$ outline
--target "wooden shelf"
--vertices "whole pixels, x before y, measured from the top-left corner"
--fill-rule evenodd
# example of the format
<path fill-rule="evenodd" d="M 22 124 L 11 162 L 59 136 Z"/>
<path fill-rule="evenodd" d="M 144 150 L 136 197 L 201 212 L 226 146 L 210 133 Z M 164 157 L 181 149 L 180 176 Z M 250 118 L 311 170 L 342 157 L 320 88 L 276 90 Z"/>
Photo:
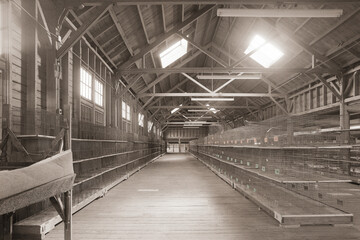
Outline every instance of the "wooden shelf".
<path fill-rule="evenodd" d="M 350 177 L 346 178 L 341 178 L 343 179 L 329 177 L 307 172 L 296 172 L 298 174 L 302 174 L 301 178 L 294 176 L 279 175 L 270 173 L 263 172 L 261 169 L 257 168 L 248 167 L 233 163 L 202 152 L 198 152 L 201 154 L 214 159 L 218 161 L 242 170 L 256 175 L 267 180 L 270 180 L 274 182 L 283 184 L 288 183 L 312 183 L 325 182 L 327 183 L 332 182 L 334 183 L 353 182 L 358 180 Z M 295 173 L 296 169 L 284 169 L 287 171 L 291 172 L 291 171 Z M 308 180 L 303 178 L 308 177 Z"/>
<path fill-rule="evenodd" d="M 117 153 L 104 155 L 99 156 L 95 157 L 88 158 L 76 160 L 73 161 L 74 164 L 79 163 L 90 161 L 97 160 L 102 158 L 106 158 L 111 157 L 124 155 L 141 151 L 146 150 L 159 149 L 157 148 L 143 148 L 145 149 L 141 149 L 130 151 Z"/>
<path fill-rule="evenodd" d="M 240 184 L 227 176 L 221 173 L 207 163 L 195 156 L 216 174 L 226 182 L 233 186 L 235 189 L 247 197 L 276 219 L 281 225 L 286 226 L 315 225 L 322 224 L 326 225 L 330 224 L 334 225 L 341 224 L 351 224 L 353 220 L 353 215 L 329 206 L 304 196 L 300 195 L 275 184 L 270 181 L 261 181 L 262 189 L 272 189 L 266 192 L 266 198 L 258 192 L 262 190 L 253 188 L 246 184 Z M 252 179 L 250 172 L 249 179 L 250 183 L 257 182 Z"/>
<path fill-rule="evenodd" d="M 54 228 L 56 224 L 60 223 L 62 221 L 60 217 L 53 208 L 48 208 L 40 213 L 25 219 L 21 221 L 14 224 L 14 236 L 26 234 L 34 235 L 38 236 L 43 236 Z M 75 213 L 98 198 L 102 197 L 112 188 L 123 181 L 124 181 L 144 167 L 156 160 L 163 155 L 158 155 L 158 156 L 150 160 L 146 163 L 133 170 L 129 171 L 126 175 L 122 176 L 115 181 L 101 188 L 89 189 L 83 191 L 80 193 L 88 197 L 76 203 L 76 198 L 73 198 L 73 214 Z M 130 162 L 126 164 L 130 164 Z"/>
<path fill-rule="evenodd" d="M 229 148 L 246 148 L 265 149 L 272 149 L 276 150 L 287 149 L 291 150 L 304 149 L 352 149 L 353 147 L 357 147 L 360 145 L 339 145 L 319 146 L 273 146 L 253 145 L 209 145 L 203 144 L 205 145 L 199 145 L 197 146 L 210 147 Z"/>
<path fill-rule="evenodd" d="M 124 167 L 142 159 L 149 157 L 155 154 L 160 154 L 160 152 L 156 152 L 151 154 L 150 154 L 133 160 L 124 164 L 119 165 L 115 165 L 102 168 L 98 169 L 94 171 L 89 172 L 88 171 L 86 175 L 81 175 L 76 177 L 74 185 L 74 187 L 83 183 L 89 181 L 93 179 L 101 176 L 106 173 L 113 171 L 120 168 Z"/>

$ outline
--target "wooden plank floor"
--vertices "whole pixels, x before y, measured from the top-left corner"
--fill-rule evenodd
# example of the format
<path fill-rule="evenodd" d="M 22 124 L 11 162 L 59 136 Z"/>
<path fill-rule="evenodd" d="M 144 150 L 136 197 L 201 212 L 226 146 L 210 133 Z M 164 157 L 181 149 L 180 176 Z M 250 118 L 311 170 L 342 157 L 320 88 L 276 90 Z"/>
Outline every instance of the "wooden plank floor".
<path fill-rule="evenodd" d="M 313 226 L 296 228 L 281 228 L 275 220 L 264 212 L 258 210 L 257 206 L 245 198 L 216 176 L 205 166 L 190 155 L 184 154 L 167 154 L 132 177 L 114 188 L 103 198 L 98 200 L 73 216 L 73 239 L 77 240 L 118 239 L 229 239 L 246 240 L 289 239 L 293 240 L 314 239 L 339 240 L 360 239 L 360 231 L 352 227 Z M 61 224 L 46 236 L 46 240 L 63 239 L 63 225 Z"/>

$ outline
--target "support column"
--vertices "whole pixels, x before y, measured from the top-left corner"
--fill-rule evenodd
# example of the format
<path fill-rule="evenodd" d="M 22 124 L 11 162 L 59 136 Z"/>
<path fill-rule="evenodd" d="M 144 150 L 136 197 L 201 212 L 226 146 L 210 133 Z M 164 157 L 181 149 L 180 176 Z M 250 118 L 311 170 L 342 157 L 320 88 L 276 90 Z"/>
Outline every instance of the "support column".
<path fill-rule="evenodd" d="M 340 144 L 350 144 L 350 131 L 348 131 L 350 128 L 350 115 L 347 109 L 348 107 L 345 101 L 346 95 L 345 97 L 344 90 L 345 90 L 344 77 L 342 77 L 339 81 L 341 97 L 340 104 L 340 129 L 343 130 L 340 134 Z M 351 174 L 350 169 L 350 165 L 348 162 L 350 159 L 350 149 L 341 149 L 340 151 L 340 155 L 343 156 L 343 160 L 345 160 L 341 165 L 341 167 L 344 173 L 349 175 Z"/>
<path fill-rule="evenodd" d="M 37 86 L 36 82 L 38 78 L 38 72 L 37 61 L 38 51 L 37 44 L 38 40 L 37 25 L 32 18 L 25 14 L 25 19 L 23 20 L 28 22 L 24 27 L 24 33 L 26 37 L 26 41 L 24 42 L 26 55 L 26 66 L 27 70 L 26 75 L 27 82 L 26 99 L 26 107 L 25 126 L 24 130 L 26 134 L 36 134 L 36 104 L 37 106 L 36 100 Z M 22 3 L 25 9 L 33 16 L 37 19 L 38 17 L 37 4 L 37 0 L 27 0 Z"/>
<path fill-rule="evenodd" d="M 2 135 L 1 139 L 3 139 L 7 133 L 5 129 L 8 128 L 12 129 L 11 101 L 12 95 L 11 96 L 12 84 L 12 51 L 11 53 L 12 45 L 12 17 L 10 13 L 12 12 L 11 4 L 8 0 L 2 3 L 2 14 L 4 14 L 4 26 L 6 26 L 3 32 L 8 37 L 3 37 L 3 53 L 5 57 L 5 62 L 4 71 L 2 71 L 2 82 L 0 86 L 2 93 L 2 103 L 1 101 L 2 109 L 1 113 L 2 115 Z"/>
<path fill-rule="evenodd" d="M 72 190 L 70 190 L 64 193 L 64 205 L 65 210 L 64 229 L 64 239 L 67 240 L 71 240 L 72 238 Z"/>
<path fill-rule="evenodd" d="M 46 55 L 46 104 L 47 116 L 46 120 L 49 122 L 50 128 L 51 129 L 47 129 L 48 133 L 46 134 L 55 136 L 57 134 L 56 125 L 56 111 L 59 107 L 60 98 L 59 95 L 59 79 L 55 76 L 56 56 L 56 49 L 54 48 L 52 49 L 48 49 Z"/>
<path fill-rule="evenodd" d="M 288 116 L 287 121 L 287 142 L 289 145 L 293 145 L 294 141 L 294 127 L 293 122 L 290 116 L 289 118 Z"/>
<path fill-rule="evenodd" d="M 79 124 L 81 117 L 81 106 L 80 85 L 80 78 L 81 58 L 80 60 L 81 54 L 81 40 L 80 42 L 74 45 L 73 50 L 74 53 L 73 58 L 73 107 L 74 115 L 73 113 L 74 119 L 74 136 L 80 138 L 80 124 Z"/>
<path fill-rule="evenodd" d="M 0 239 L 7 240 L 12 240 L 12 236 L 13 228 L 12 224 L 13 222 L 13 213 L 8 213 L 1 216 L 0 217 Z"/>

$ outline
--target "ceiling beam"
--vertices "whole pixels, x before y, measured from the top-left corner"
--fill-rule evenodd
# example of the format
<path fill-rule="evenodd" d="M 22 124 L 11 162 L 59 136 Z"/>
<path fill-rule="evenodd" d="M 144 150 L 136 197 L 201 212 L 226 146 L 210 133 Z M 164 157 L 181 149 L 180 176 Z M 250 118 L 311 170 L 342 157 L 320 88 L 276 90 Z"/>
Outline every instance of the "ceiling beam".
<path fill-rule="evenodd" d="M 187 74 L 185 73 L 181 73 L 181 74 L 190 80 L 203 89 L 208 92 L 211 93 L 212 91 L 203 85 L 193 78 Z"/>
<path fill-rule="evenodd" d="M 154 86 L 163 80 L 171 74 L 172 73 L 164 73 L 152 82 L 145 88 L 140 91 L 139 94 L 143 93 L 150 89 L 150 88 Z M 198 51 L 197 52 L 191 55 L 187 58 L 181 62 L 178 65 L 174 66 L 179 68 L 196 58 L 196 57 L 200 55 L 200 53 L 202 52 Z M 160 72 L 152 72 L 155 73 L 162 73 Z M 123 74 L 122 72 L 119 73 Z M 158 69 L 160 68 L 155 68 Z M 160 69 L 162 69 L 161 67 Z M 129 68 L 128 70 L 130 70 Z M 143 73 L 142 71 L 141 73 Z"/>
<path fill-rule="evenodd" d="M 141 22 L 141 23 L 144 33 L 147 43 L 149 44 L 150 42 L 148 34 L 146 30 L 145 24 L 141 11 L 140 5 L 137 5 L 137 9 Z"/>
<path fill-rule="evenodd" d="M 341 68 L 338 64 L 318 52 L 312 47 L 296 37 L 294 33 L 288 30 L 283 27 L 279 27 L 275 22 L 269 19 L 261 18 L 263 21 L 267 23 L 277 31 L 281 34 L 282 34 L 288 37 L 291 41 L 295 43 L 311 55 L 314 55 L 316 59 L 320 60 L 323 64 L 327 65 L 330 69 L 340 72 Z"/>
<path fill-rule="evenodd" d="M 269 96 L 276 97 L 282 97 L 278 94 L 260 93 L 189 93 L 183 92 L 185 93 L 146 93 L 139 95 L 140 98 L 145 97 L 153 97 L 151 96 L 160 97 L 271 97 Z"/>
<path fill-rule="evenodd" d="M 163 4 L 162 3 L 161 8 L 162 20 L 163 28 L 164 32 L 167 32 L 166 22 L 165 9 Z"/>
<path fill-rule="evenodd" d="M 96 9 L 96 10 L 87 21 L 80 26 L 76 31 L 71 34 L 70 38 L 57 50 L 56 57 L 59 59 L 67 53 L 74 44 L 80 40 L 85 33 L 98 21 L 105 12 L 107 12 L 112 5 L 104 5 L 106 6 L 101 6 Z"/>
<path fill-rule="evenodd" d="M 332 69 L 322 69 L 314 68 L 316 69 L 308 68 L 281 68 L 275 67 L 271 68 L 255 67 L 246 67 L 228 68 L 214 67 L 216 68 L 208 67 L 170 67 L 166 68 L 152 68 L 130 69 L 119 69 L 120 74 L 140 74 L 138 73 L 147 74 L 164 73 L 168 74 L 177 73 L 216 73 L 229 74 L 234 73 L 232 74 L 239 73 L 274 73 L 272 72 L 281 73 L 321 73 L 336 74 L 340 72 Z"/>
<path fill-rule="evenodd" d="M 330 28 L 320 35 L 318 36 L 313 40 L 309 43 L 310 46 L 314 44 L 319 41 L 325 37 L 337 28 L 344 24 L 346 22 L 352 17 L 360 11 L 360 7 L 358 8 L 357 8 L 349 14 L 346 14 L 348 15 L 342 17 L 340 21 L 339 21 L 334 25 Z"/>
<path fill-rule="evenodd" d="M 82 39 L 88 47 L 100 60 L 107 68 L 111 73 L 115 73 L 114 72 L 112 69 L 105 60 L 93 47 L 88 41 L 85 37 L 86 36 L 81 36 Z M 75 32 L 77 29 L 76 27 L 66 16 L 65 21 L 69 24 L 70 28 L 72 28 Z M 71 29 L 70 32 L 72 32 Z M 66 41 L 65 39 L 64 43 Z"/>
<path fill-rule="evenodd" d="M 331 86 L 329 82 L 327 82 L 327 80 L 323 78 L 320 74 L 315 74 L 316 77 L 331 91 L 338 99 L 338 100 L 342 100 L 342 98 L 340 94 Z"/>
<path fill-rule="evenodd" d="M 189 80 L 185 78 L 185 79 L 181 81 L 173 87 L 166 92 L 170 93 L 174 91 L 179 87 L 188 81 Z M 160 97 L 158 98 L 149 105 L 152 106 L 153 106 L 163 98 L 164 97 Z"/>
<path fill-rule="evenodd" d="M 198 49 L 212 59 L 222 66 L 225 67 L 226 67 L 229 65 L 226 63 L 221 59 L 211 52 L 209 51 L 204 47 L 199 44 L 198 44 L 183 34 L 179 33 L 178 34 L 178 35 L 186 40 L 190 43 L 196 48 Z"/>
<path fill-rule="evenodd" d="M 117 98 L 120 98 L 133 87 L 136 83 L 141 77 L 140 73 L 139 75 L 138 75 L 130 81 L 128 81 L 128 84 L 125 89 L 124 89 L 120 92 L 117 94 L 116 95 Z"/>
<path fill-rule="evenodd" d="M 112 60 L 107 53 L 95 38 L 88 30 L 87 34 L 94 43 L 96 46 L 102 53 L 112 65 L 114 67 L 116 67 L 116 65 Z M 82 25 L 83 24 L 81 20 L 76 14 L 73 10 L 68 11 L 73 15 L 74 19 L 76 20 L 78 24 Z"/>
<path fill-rule="evenodd" d="M 183 1 L 175 0 L 155 0 L 157 1 L 149 0 L 134 1 L 132 0 L 64 0 L 64 6 L 68 8 L 75 7 L 79 7 L 82 3 L 86 6 L 96 6 L 105 3 L 109 3 L 109 4 L 113 3 L 119 5 L 157 5 L 166 4 L 177 5 L 188 4 L 192 5 L 203 4 L 233 4 L 240 5 L 238 4 L 255 5 L 259 5 L 268 4 L 277 5 L 282 2 L 287 3 L 287 2 L 291 4 L 310 5 L 326 3 L 327 5 L 332 4 L 347 4 L 358 3 L 358 0 L 293 0 L 289 1 L 269 0 L 220 0 L 222 1 L 216 0 L 181 0 Z"/>
<path fill-rule="evenodd" d="M 126 46 L 131 56 L 135 55 L 134 54 L 134 53 L 127 38 L 123 29 L 121 26 L 119 21 L 113 8 L 110 8 L 109 11 L 109 13 L 118 31 Z"/>
<path fill-rule="evenodd" d="M 157 38 L 153 43 L 149 44 L 145 47 L 137 54 L 132 57 L 125 62 L 121 64 L 119 68 L 127 68 L 140 59 L 146 54 L 162 43 L 164 41 L 179 31 L 199 18 L 205 14 L 210 10 L 214 8 L 215 5 L 208 5 L 195 13 L 187 19 L 184 22 L 180 23 L 169 31 L 164 33 L 157 37 Z"/>

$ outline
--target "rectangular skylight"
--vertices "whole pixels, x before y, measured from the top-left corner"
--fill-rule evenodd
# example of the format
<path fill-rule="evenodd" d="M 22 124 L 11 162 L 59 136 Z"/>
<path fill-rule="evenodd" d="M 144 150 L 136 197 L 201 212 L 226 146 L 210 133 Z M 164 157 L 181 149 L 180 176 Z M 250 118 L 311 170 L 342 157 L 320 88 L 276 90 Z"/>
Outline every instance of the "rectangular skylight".
<path fill-rule="evenodd" d="M 160 54 L 161 63 L 163 68 L 167 67 L 168 66 L 175 61 L 183 56 L 187 53 L 187 49 L 188 43 L 185 39 L 182 39 L 171 46 Z"/>
<path fill-rule="evenodd" d="M 268 68 L 272 65 L 284 55 L 280 50 L 270 43 L 266 43 L 265 39 L 264 39 L 258 35 L 256 35 L 253 39 L 249 46 L 245 51 L 244 53 L 247 54 L 251 52 L 256 49 L 257 49 L 250 57 L 257 62 L 266 68 Z"/>
<path fill-rule="evenodd" d="M 179 110 L 181 108 L 177 107 L 171 110 L 171 114 L 173 114 Z M 178 105 L 181 106 L 182 106 L 182 104 Z"/>

